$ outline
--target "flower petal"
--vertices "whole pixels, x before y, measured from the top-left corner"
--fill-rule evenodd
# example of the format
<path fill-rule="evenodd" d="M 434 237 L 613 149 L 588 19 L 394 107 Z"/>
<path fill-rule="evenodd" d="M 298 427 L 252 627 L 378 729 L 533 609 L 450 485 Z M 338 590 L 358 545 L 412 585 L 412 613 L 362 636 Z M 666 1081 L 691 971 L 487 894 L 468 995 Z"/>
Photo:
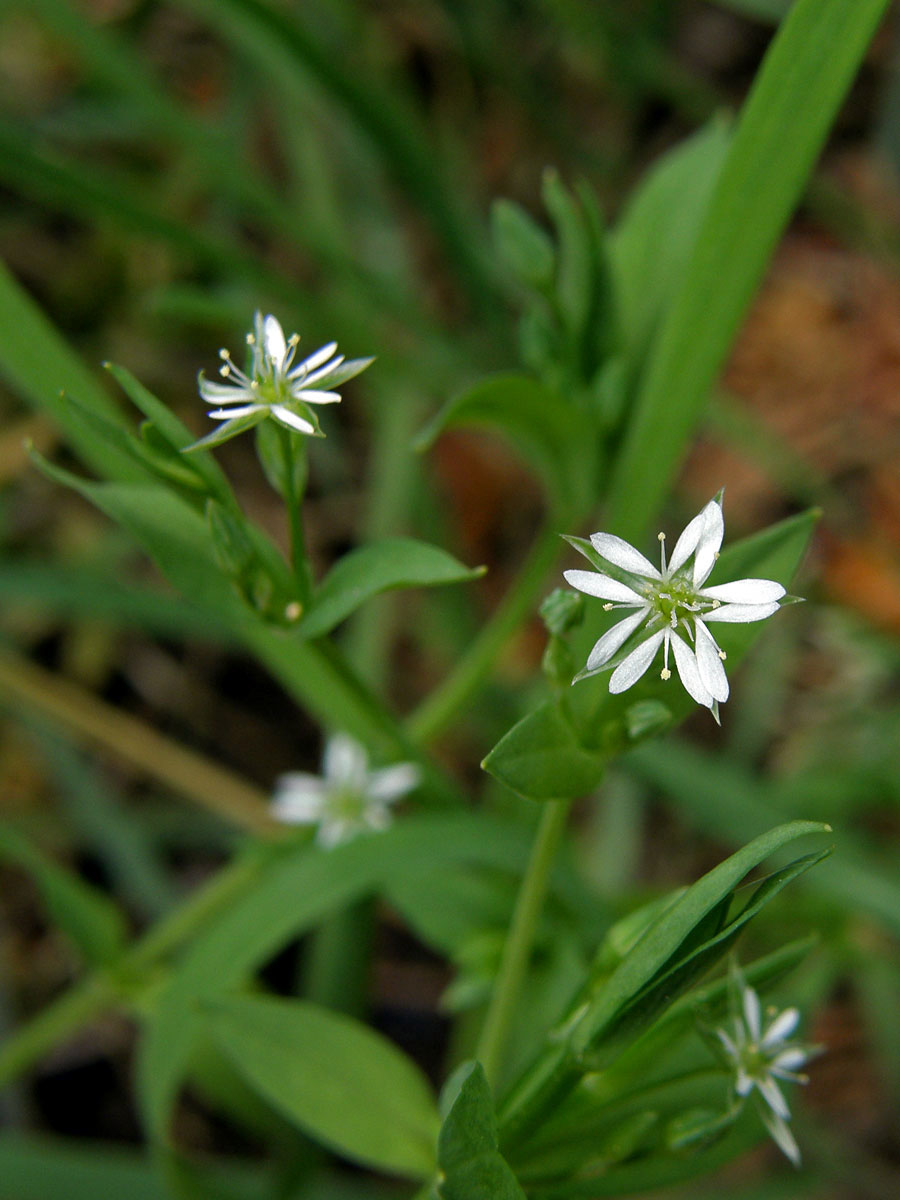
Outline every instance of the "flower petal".
<path fill-rule="evenodd" d="M 591 536 L 590 540 L 594 548 L 601 556 L 622 569 L 638 575 L 660 580 L 660 571 L 646 558 L 623 539 L 607 533 L 596 533 Z"/>
<path fill-rule="evenodd" d="M 370 774 L 365 790 L 367 797 L 376 802 L 388 803 L 410 791 L 418 785 L 421 775 L 419 768 L 412 763 L 402 763 L 375 771 Z"/>
<path fill-rule="evenodd" d="M 315 434 L 316 430 L 313 424 L 293 412 L 282 405 L 273 405 L 270 410 L 271 414 L 283 424 L 304 434 Z"/>
<path fill-rule="evenodd" d="M 365 751 L 361 745 L 347 735 L 340 733 L 329 738 L 323 756 L 323 771 L 328 784 L 334 787 L 348 788 L 360 792 L 365 789 L 368 760 Z"/>
<path fill-rule="evenodd" d="M 303 773 L 288 773 L 278 779 L 271 807 L 274 818 L 289 824 L 309 824 L 316 823 L 322 815 L 325 795 L 325 786 L 322 780 L 315 776 Z"/>
<path fill-rule="evenodd" d="M 303 385 L 308 387 L 324 378 L 331 376 L 344 361 L 345 356 L 339 355 L 317 370 L 310 372 L 296 369 L 289 372 L 289 378 L 294 379 Z"/>
<path fill-rule="evenodd" d="M 573 569 L 564 572 L 564 577 L 571 586 L 590 595 L 606 600 L 628 604 L 645 606 L 646 601 L 639 593 L 619 582 L 597 572 Z"/>
<path fill-rule="evenodd" d="M 770 1075 L 766 1074 L 756 1080 L 757 1087 L 766 1102 L 774 1113 L 785 1119 L 790 1118 L 790 1110 L 775 1080 Z"/>
<path fill-rule="evenodd" d="M 686 526 L 676 542 L 669 559 L 669 574 L 675 572 L 686 563 L 692 554 L 700 554 L 702 544 L 703 564 L 709 558 L 708 574 L 720 546 L 724 533 L 724 524 L 720 505 L 713 499 Z M 697 559 L 695 556 L 694 575 L 695 586 L 698 581 Z"/>
<path fill-rule="evenodd" d="M 699 594 L 705 598 L 718 600 L 724 603 L 757 604 L 767 604 L 780 599 L 785 595 L 786 589 L 776 581 L 761 579 L 743 579 L 720 585 L 701 589 Z"/>
<path fill-rule="evenodd" d="M 248 386 L 235 383 L 222 384 L 201 376 L 198 382 L 199 391 L 202 398 L 223 403 L 234 403 L 254 399 L 254 391 Z"/>
<path fill-rule="evenodd" d="M 747 623 L 762 620 L 774 614 L 781 607 L 776 601 L 768 604 L 726 604 L 703 614 L 702 618 L 705 623 L 716 622 L 739 623 Z"/>
<path fill-rule="evenodd" d="M 752 987 L 744 987 L 742 999 L 745 1023 L 753 1043 L 759 1043 L 761 1032 L 761 1008 L 758 995 Z"/>
<path fill-rule="evenodd" d="M 289 375 L 292 379 L 300 374 L 307 375 L 327 361 L 337 349 L 337 342 L 330 342 L 318 349 L 290 370 Z"/>
<path fill-rule="evenodd" d="M 675 662 L 679 677 L 685 689 L 696 702 L 711 709 L 715 697 L 710 693 L 702 681 L 695 653 L 677 633 L 669 631 L 669 636 L 674 654 Z"/>
<path fill-rule="evenodd" d="M 805 1065 L 809 1057 L 806 1051 L 799 1047 L 791 1047 L 780 1052 L 770 1063 L 770 1069 L 773 1074 L 782 1074 L 789 1078 L 793 1077 L 794 1072 Z"/>
<path fill-rule="evenodd" d="M 237 419 L 264 410 L 267 406 L 255 403 L 243 405 L 239 407 L 209 411 L 207 415 L 212 419 L 223 420 L 228 420 Z"/>
<path fill-rule="evenodd" d="M 799 1167 L 801 1163 L 801 1157 L 799 1148 L 789 1128 L 783 1119 L 773 1113 L 763 1112 L 761 1115 L 768 1132 L 778 1146 L 795 1167 Z"/>
<path fill-rule="evenodd" d="M 643 607 L 637 612 L 618 622 L 609 629 L 595 644 L 588 657 L 585 669 L 589 671 L 595 671 L 605 665 L 646 618 L 649 610 Z"/>
<path fill-rule="evenodd" d="M 271 314 L 265 317 L 263 324 L 263 345 L 265 353 L 277 369 L 281 370 L 287 353 L 287 346 L 283 331 L 279 321 Z"/>
<path fill-rule="evenodd" d="M 793 1007 L 782 1011 L 771 1023 L 767 1029 L 760 1044 L 762 1049 L 770 1049 L 778 1043 L 783 1041 L 793 1033 L 800 1021 L 800 1013 L 797 1008 Z"/>
<path fill-rule="evenodd" d="M 339 403 L 341 400 L 341 396 L 338 392 L 313 389 L 299 388 L 293 385 L 291 389 L 291 394 L 294 399 L 305 401 L 306 403 L 319 404 Z"/>
<path fill-rule="evenodd" d="M 695 654 L 701 682 L 714 699 L 724 703 L 729 697 L 729 684 L 719 652 L 718 645 L 701 620 L 697 619 L 695 623 Z"/>
<path fill-rule="evenodd" d="M 610 677 L 609 686 L 610 693 L 617 694 L 625 691 L 640 679 L 649 667 L 664 638 L 664 633 L 661 631 L 652 635 L 633 650 L 616 669 Z"/>

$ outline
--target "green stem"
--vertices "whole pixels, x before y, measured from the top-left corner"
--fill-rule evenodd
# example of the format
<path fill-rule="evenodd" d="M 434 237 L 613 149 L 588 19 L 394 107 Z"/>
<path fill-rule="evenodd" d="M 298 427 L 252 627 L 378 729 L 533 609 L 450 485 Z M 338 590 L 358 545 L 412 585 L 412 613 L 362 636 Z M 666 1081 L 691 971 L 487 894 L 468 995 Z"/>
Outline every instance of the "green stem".
<path fill-rule="evenodd" d="M 304 609 L 308 605 L 312 592 L 312 580 L 309 566 L 303 522 L 302 505 L 306 481 L 306 441 L 292 435 L 290 431 L 279 424 L 278 429 L 284 466 L 283 497 L 287 511 L 290 535 L 291 559 L 298 590 L 298 598 Z"/>
<path fill-rule="evenodd" d="M 548 523 L 538 536 L 515 581 L 477 637 L 449 675 L 408 718 L 407 728 L 413 740 L 423 745 L 437 736 L 463 707 L 488 673 L 501 649 L 533 607 L 536 595 L 544 584 L 548 572 L 561 548 L 556 521 Z"/>
<path fill-rule="evenodd" d="M 520 888 L 493 992 L 476 1054 L 490 1083 L 495 1085 L 521 990 L 527 971 L 543 903 L 548 889 L 551 870 L 572 804 L 571 799 L 545 802 L 528 867 Z"/>

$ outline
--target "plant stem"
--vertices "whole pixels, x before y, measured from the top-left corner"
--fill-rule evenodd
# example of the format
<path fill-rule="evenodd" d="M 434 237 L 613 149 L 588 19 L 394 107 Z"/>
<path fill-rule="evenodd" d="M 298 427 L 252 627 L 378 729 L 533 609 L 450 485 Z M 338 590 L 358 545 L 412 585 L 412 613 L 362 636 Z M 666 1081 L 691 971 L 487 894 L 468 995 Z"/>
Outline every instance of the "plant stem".
<path fill-rule="evenodd" d="M 480 633 L 459 661 L 456 667 L 407 720 L 407 728 L 414 741 L 423 745 L 438 735 L 466 703 L 487 674 L 503 646 L 532 608 L 534 600 L 561 548 L 555 520 L 548 523 L 539 534 L 519 572 L 518 576 Z"/>
<path fill-rule="evenodd" d="M 292 435 L 290 431 L 279 424 L 278 429 L 284 466 L 283 497 L 288 515 L 292 564 L 299 594 L 298 599 L 305 610 L 312 592 L 312 582 L 307 553 L 303 522 L 302 507 L 306 478 L 306 452 L 305 441 Z"/>
<path fill-rule="evenodd" d="M 522 985 L 524 981 L 553 864 L 572 804 L 571 799 L 545 802 L 527 870 L 520 887 L 500 966 L 476 1053 L 491 1084 L 495 1085 Z"/>

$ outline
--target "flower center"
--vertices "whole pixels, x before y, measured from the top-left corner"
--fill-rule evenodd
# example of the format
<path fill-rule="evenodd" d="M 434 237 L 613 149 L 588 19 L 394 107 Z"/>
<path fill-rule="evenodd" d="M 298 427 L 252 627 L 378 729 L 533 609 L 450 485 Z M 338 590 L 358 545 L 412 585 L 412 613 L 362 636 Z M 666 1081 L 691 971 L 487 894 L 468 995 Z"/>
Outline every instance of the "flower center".
<path fill-rule="evenodd" d="M 364 795 L 357 790 L 350 788 L 338 788 L 328 795 L 326 806 L 330 817 L 336 820 L 358 823 L 362 820 L 366 807 Z"/>

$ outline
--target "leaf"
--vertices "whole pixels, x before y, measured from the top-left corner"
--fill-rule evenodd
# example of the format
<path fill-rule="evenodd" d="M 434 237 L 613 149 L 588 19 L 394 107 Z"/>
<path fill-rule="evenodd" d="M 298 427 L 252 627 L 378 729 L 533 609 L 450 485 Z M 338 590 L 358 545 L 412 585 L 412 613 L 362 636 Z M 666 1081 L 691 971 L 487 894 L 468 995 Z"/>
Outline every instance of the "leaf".
<path fill-rule="evenodd" d="M 525 1194 L 499 1150 L 493 1101 L 481 1063 L 471 1062 L 462 1066 L 448 1083 L 448 1090 L 458 1087 L 458 1092 L 441 1129 L 438 1141 L 438 1161 L 443 1176 L 436 1191 L 441 1200 L 525 1200 Z"/>
<path fill-rule="evenodd" d="M 731 141 L 731 123 L 718 118 L 663 156 L 645 175 L 610 236 L 609 250 L 621 323 L 632 376 L 638 375 L 652 336 L 681 282 L 702 220 Z"/>
<path fill-rule="evenodd" d="M 7 825 L 0 825 L 0 858 L 13 862 L 31 875 L 55 924 L 65 933 L 88 962 L 95 965 L 103 965 L 114 961 L 123 949 L 125 938 L 125 923 L 122 914 L 110 898 L 49 858 L 17 831 Z"/>
<path fill-rule="evenodd" d="M 0 262 L 0 324 L 7 334 L 0 341 L 0 373 L 13 389 L 20 394 L 37 410 L 46 412 L 65 433 L 68 439 L 85 461 L 98 470 L 119 478 L 141 477 L 143 473 L 128 457 L 115 448 L 97 441 L 96 437 L 78 421 L 62 393 L 64 388 L 78 396 L 81 402 L 110 421 L 123 421 L 110 398 L 34 302 L 20 286 L 4 265 Z"/>
<path fill-rule="evenodd" d="M 602 779 L 606 765 L 606 757 L 583 747 L 572 724 L 564 718 L 555 702 L 548 702 L 516 724 L 487 755 L 482 765 L 489 774 L 522 795 L 537 800 L 565 799 L 583 795 L 594 790 Z"/>
<path fill-rule="evenodd" d="M 732 891 L 750 871 L 775 852 L 799 837 L 830 832 L 830 827 L 819 822 L 795 821 L 778 827 L 757 838 L 704 876 L 689 889 L 649 927 L 610 978 L 571 1033 L 571 1044 L 576 1053 L 583 1052 L 609 1028 L 614 1019 L 672 958 L 692 932 Z"/>
<path fill-rule="evenodd" d="M 570 1093 L 600 1051 L 604 1052 L 603 1064 L 607 1067 L 626 1046 L 614 1039 L 604 1048 L 603 1038 L 612 1034 L 631 1006 L 646 1000 L 645 1021 L 653 1020 L 694 976 L 688 969 L 692 958 L 698 971 L 708 969 L 714 958 L 713 947 L 724 953 L 729 943 L 726 916 L 732 893 L 752 869 L 800 836 L 829 832 L 831 828 L 818 822 L 795 821 L 768 831 L 698 880 L 653 921 L 618 965 L 597 987 L 576 1001 L 574 1011 L 550 1045 L 507 1097 L 499 1113 L 504 1145 L 522 1143 L 543 1115 Z M 743 924 L 781 883 L 802 867 L 794 863 L 783 880 L 764 881 L 743 911 L 734 920 Z"/>
<path fill-rule="evenodd" d="M 773 40 L 742 111 L 688 263 L 654 344 L 612 480 L 607 529 L 631 541 L 641 533 L 668 491 L 697 420 L 780 235 L 790 217 L 831 124 L 889 0 L 797 0 Z"/>
<path fill-rule="evenodd" d="M 162 991 L 142 1045 L 139 1067 L 139 1093 L 142 1112 L 155 1140 L 166 1141 L 170 1111 L 190 1060 L 191 1049 L 200 1027 L 198 1001 L 224 993 L 241 982 L 286 944 L 328 914 L 407 872 L 421 873 L 422 863 L 439 859 L 448 867 L 455 863 L 490 866 L 520 873 L 527 858 L 529 839 L 520 825 L 465 813 L 451 816 L 407 816 L 405 821 L 376 836 L 357 839 L 327 851 L 302 847 L 276 859 L 254 890 L 221 915 L 187 951 Z"/>
<path fill-rule="evenodd" d="M 492 234 L 499 254 L 518 278 L 525 283 L 542 290 L 548 288 L 552 282 L 555 263 L 555 254 L 552 241 L 548 235 L 518 204 L 501 199 L 494 202 L 491 211 Z"/>
<path fill-rule="evenodd" d="M 251 997 L 219 999 L 208 1003 L 211 1032 L 221 1050 L 253 1086 L 285 1117 L 342 1155 L 364 1165 L 417 1178 L 427 1178 L 434 1170 L 434 1142 L 440 1123 L 429 1085 L 417 1066 L 390 1042 L 355 1019 L 304 1001 Z"/>
<path fill-rule="evenodd" d="M 330 571 L 317 590 L 310 607 L 298 627 L 301 634 L 313 638 L 326 634 L 371 597 L 387 590 L 406 587 L 445 585 L 473 580 L 482 576 L 487 568 L 467 568 L 444 550 L 409 538 L 387 538 L 363 546 L 345 555 Z"/>
<path fill-rule="evenodd" d="M 551 496 L 567 505 L 576 502 L 580 508 L 593 496 L 587 472 L 593 456 L 585 452 L 594 436 L 585 414 L 548 387 L 527 375 L 509 372 L 488 377 L 450 401 L 427 426 L 416 442 L 419 449 L 428 448 L 445 430 L 473 426 L 486 428 L 499 433 L 512 442 L 540 474 Z"/>

